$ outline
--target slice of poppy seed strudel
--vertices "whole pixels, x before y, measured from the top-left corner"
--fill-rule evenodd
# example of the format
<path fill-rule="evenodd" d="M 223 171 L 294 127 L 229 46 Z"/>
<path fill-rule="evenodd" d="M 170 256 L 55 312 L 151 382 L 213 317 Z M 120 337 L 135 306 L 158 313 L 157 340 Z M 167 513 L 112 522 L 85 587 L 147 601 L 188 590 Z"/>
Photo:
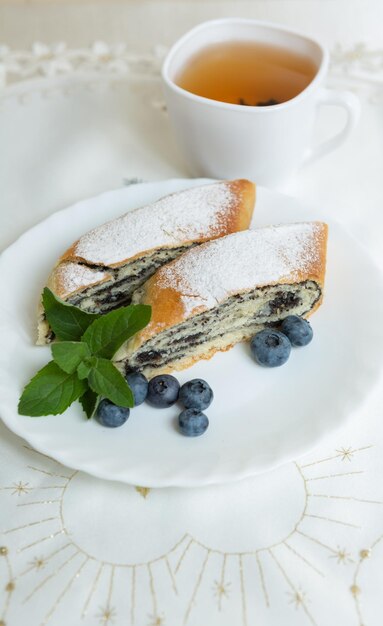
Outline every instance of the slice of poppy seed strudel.
<path fill-rule="evenodd" d="M 217 350 L 227 350 L 238 342 L 249 339 L 263 327 L 277 323 L 290 314 L 308 317 L 322 302 L 326 257 L 327 225 L 319 221 L 266 227 L 234 234 L 209 242 L 185 252 L 182 256 L 158 270 L 133 296 L 133 303 L 144 303 L 152 306 L 152 318 L 148 326 L 121 347 L 114 358 L 121 370 L 139 370 L 149 376 L 189 367 L 197 360 L 210 358 Z"/>
<path fill-rule="evenodd" d="M 222 181 L 192 188 L 166 196 L 154 203 L 134 210 L 85 234 L 68 249 L 59 260 L 48 281 L 47 285 L 56 295 L 88 312 L 103 313 L 130 303 L 133 291 L 143 284 L 159 267 L 177 257 L 190 247 L 249 227 L 253 213 L 255 198 L 255 185 L 249 180 Z M 41 308 L 39 320 L 38 344 L 49 342 L 53 337 Z"/>

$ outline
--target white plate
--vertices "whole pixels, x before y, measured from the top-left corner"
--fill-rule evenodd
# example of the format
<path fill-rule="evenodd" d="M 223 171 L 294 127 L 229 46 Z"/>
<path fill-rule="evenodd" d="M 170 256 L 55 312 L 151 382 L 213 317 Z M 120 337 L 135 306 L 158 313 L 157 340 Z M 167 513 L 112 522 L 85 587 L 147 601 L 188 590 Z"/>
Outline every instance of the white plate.
<path fill-rule="evenodd" d="M 38 418 L 23 417 L 17 414 L 17 402 L 23 387 L 35 372 L 50 359 L 50 348 L 34 346 L 37 301 L 50 269 L 61 252 L 87 229 L 168 193 L 204 182 L 199 180 L 171 180 L 119 189 L 79 203 L 52 216 L 27 232 L 2 254 L 0 261 L 2 288 L 0 316 L 0 415 L 9 428 L 24 438 L 38 450 L 69 466 L 103 478 L 148 486 L 194 486 L 228 481 L 261 472 L 293 459 L 312 448 L 323 436 L 339 426 L 359 406 L 378 378 L 382 367 L 382 326 L 376 323 L 383 318 L 383 278 L 364 250 L 336 223 L 328 220 L 330 227 L 325 302 L 312 319 L 315 340 L 307 347 L 293 350 L 289 361 L 284 367 L 269 370 L 257 366 L 250 357 L 248 346 L 243 344 L 206 362 L 202 361 L 177 375 L 180 382 L 197 377 L 205 378 L 215 391 L 215 401 L 207 411 L 211 425 L 204 436 L 192 440 L 177 433 L 175 425 L 180 408 L 175 406 L 167 410 L 156 410 L 144 404 L 133 411 L 126 425 L 116 430 L 103 428 L 94 420 L 87 422 L 77 402 L 63 415 Z M 318 212 L 302 208 L 296 200 L 259 188 L 253 226 L 318 218 Z"/>

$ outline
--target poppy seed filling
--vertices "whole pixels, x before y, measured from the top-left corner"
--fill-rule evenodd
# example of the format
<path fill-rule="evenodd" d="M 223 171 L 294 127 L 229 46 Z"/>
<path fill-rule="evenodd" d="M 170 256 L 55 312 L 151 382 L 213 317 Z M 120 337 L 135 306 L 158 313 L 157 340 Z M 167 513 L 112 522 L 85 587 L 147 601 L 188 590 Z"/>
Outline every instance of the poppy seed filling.
<path fill-rule="evenodd" d="M 105 269 L 113 276 L 112 279 L 97 285 L 91 286 L 79 293 L 68 298 L 68 302 L 90 313 L 105 313 L 116 308 L 130 304 L 133 292 L 143 284 L 148 278 L 152 276 L 159 267 L 168 262 L 174 259 L 180 255 L 194 244 L 172 248 L 156 249 L 152 254 L 137 258 L 125 265 L 115 268 L 103 268 L 100 266 L 87 264 L 87 266 L 97 270 Z"/>
<path fill-rule="evenodd" d="M 119 362 L 120 367 L 128 371 L 132 369 L 142 371 L 148 375 L 154 374 L 156 369 L 166 365 L 173 366 L 184 359 L 197 358 L 211 350 L 224 349 L 239 341 L 248 340 L 257 332 L 268 325 L 275 325 L 289 314 L 304 316 L 309 313 L 321 297 L 321 288 L 315 281 L 305 281 L 297 284 L 287 284 L 258 288 L 246 293 L 234 295 L 228 298 L 220 305 L 194 316 L 171 328 L 159 333 L 145 343 L 127 359 Z M 140 289 L 135 294 L 134 301 L 139 303 Z"/>

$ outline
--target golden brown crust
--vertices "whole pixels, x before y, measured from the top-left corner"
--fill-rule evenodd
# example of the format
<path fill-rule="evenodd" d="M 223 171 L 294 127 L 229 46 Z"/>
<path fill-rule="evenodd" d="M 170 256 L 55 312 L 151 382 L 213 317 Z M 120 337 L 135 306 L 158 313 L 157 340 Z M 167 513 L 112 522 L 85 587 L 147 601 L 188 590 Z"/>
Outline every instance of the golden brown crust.
<path fill-rule="evenodd" d="M 237 179 L 230 181 L 221 181 L 233 195 L 233 201 L 229 207 L 223 207 L 221 211 L 217 211 L 217 221 L 214 230 L 214 234 L 208 232 L 197 238 L 188 238 L 187 233 L 182 242 L 185 246 L 194 242 L 201 243 L 239 231 L 249 228 L 254 208 L 256 193 L 256 187 L 254 183 L 246 179 Z M 82 238 L 80 238 L 61 256 L 59 263 L 67 261 L 93 263 L 93 261 L 84 255 L 78 255 L 78 245 Z M 107 264 L 106 267 L 118 267 L 141 256 L 153 252 L 157 247 L 142 250 L 138 253 L 127 256 L 118 260 L 118 262 Z M 179 246 L 179 241 L 173 244 L 161 245 L 160 248 L 169 248 Z M 181 192 L 177 192 L 169 196 L 176 196 Z M 126 215 L 128 216 L 134 212 L 131 212 Z M 99 266 L 103 265 L 100 261 Z"/>
<path fill-rule="evenodd" d="M 134 353 L 147 341 L 166 329 L 173 327 L 183 322 L 189 317 L 193 317 L 210 308 L 197 299 L 198 305 L 190 312 L 186 313 L 183 299 L 185 295 L 181 287 L 168 286 L 164 274 L 179 264 L 190 252 L 186 253 L 158 270 L 144 285 L 139 299 L 139 303 L 151 305 L 152 309 L 152 317 L 150 323 L 139 333 L 134 336 L 127 345 L 122 348 L 116 356 L 117 360 L 125 358 Z M 320 222 L 314 222 L 315 235 L 306 239 L 314 248 L 309 255 L 309 261 L 302 270 L 295 270 L 277 278 L 279 279 L 267 283 L 267 285 L 287 284 L 294 284 L 306 281 L 314 281 L 320 286 L 323 293 L 326 265 L 326 256 L 328 229 L 327 224 Z M 210 351 L 207 355 L 200 356 L 196 359 L 190 358 L 182 362 L 181 370 L 193 364 L 196 360 L 210 358 L 217 350 Z M 265 286 L 265 283 L 260 282 L 247 289 L 228 292 L 228 296 Z M 321 297 L 307 316 L 312 314 L 322 303 L 323 294 Z M 213 244 L 207 243 L 195 250 L 194 255 L 202 252 L 204 248 Z M 230 236 L 219 241 L 224 245 L 224 240 L 229 241 Z M 170 369 L 178 369 L 177 365 L 172 365 Z M 164 372 L 165 368 L 158 371 Z M 221 263 L 225 263 L 224 257 Z"/>
<path fill-rule="evenodd" d="M 321 295 L 311 310 L 307 313 L 305 317 L 310 317 L 321 305 L 323 301 L 324 287 L 326 270 L 327 252 L 328 230 L 328 225 L 323 222 L 318 222 L 321 227 L 318 232 L 317 239 L 317 244 L 319 252 L 317 262 L 312 264 L 311 273 L 307 280 L 312 280 L 318 283 L 321 288 Z"/>
<path fill-rule="evenodd" d="M 197 238 L 189 239 L 186 232 L 182 241 L 175 241 L 171 244 L 167 243 L 154 248 L 144 249 L 129 256 L 125 255 L 116 262 L 108 264 L 97 262 L 97 269 L 88 268 L 86 264 L 93 265 L 94 261 L 83 254 L 78 254 L 79 244 L 89 233 L 78 240 L 62 255 L 52 272 L 48 280 L 48 285 L 61 299 L 66 299 L 75 293 L 80 292 L 91 285 L 97 285 L 110 279 L 111 275 L 107 272 L 108 268 L 116 268 L 140 257 L 151 253 L 160 248 L 170 248 L 193 243 L 200 243 L 249 228 L 252 217 L 255 200 L 255 183 L 244 179 L 229 181 L 221 181 L 226 188 L 231 191 L 233 200 L 229 207 L 222 207 L 222 210 L 217 210 L 214 228 L 211 232 L 208 231 Z M 126 214 L 126 220 L 130 216 L 138 210 Z M 81 270 L 85 281 L 81 282 Z M 80 266 L 78 270 L 74 269 L 76 264 Z M 95 229 L 95 238 L 99 229 Z M 179 194 L 171 194 L 172 197 Z"/>

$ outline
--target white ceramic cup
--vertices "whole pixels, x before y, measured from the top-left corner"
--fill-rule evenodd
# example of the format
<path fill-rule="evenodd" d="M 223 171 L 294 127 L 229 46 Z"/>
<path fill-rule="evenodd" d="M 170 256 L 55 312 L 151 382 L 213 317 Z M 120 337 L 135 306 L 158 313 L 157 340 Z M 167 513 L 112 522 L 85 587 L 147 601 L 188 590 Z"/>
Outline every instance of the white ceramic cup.
<path fill-rule="evenodd" d="M 328 52 L 315 40 L 275 24 L 240 18 L 228 18 L 205 22 L 192 29 L 177 41 L 170 50 L 163 64 L 162 73 L 166 101 L 170 118 L 177 140 L 192 174 L 224 179 L 240 177 L 249 178 L 262 185 L 281 187 L 303 165 L 325 154 L 342 144 L 356 123 L 359 115 L 359 100 L 351 92 L 325 89 L 323 83 L 327 73 L 329 61 Z M 295 97 L 280 104 L 260 107 L 231 104 L 202 97 L 191 93 L 178 86 L 174 81 L 180 70 L 193 55 L 207 46 L 226 41 L 246 41 L 266 43 L 282 47 L 307 56 L 315 63 L 317 71 L 311 83 Z M 335 136 L 316 146 L 312 146 L 314 125 L 318 107 L 325 104 L 341 106 L 346 110 L 347 118 L 345 125 Z"/>

